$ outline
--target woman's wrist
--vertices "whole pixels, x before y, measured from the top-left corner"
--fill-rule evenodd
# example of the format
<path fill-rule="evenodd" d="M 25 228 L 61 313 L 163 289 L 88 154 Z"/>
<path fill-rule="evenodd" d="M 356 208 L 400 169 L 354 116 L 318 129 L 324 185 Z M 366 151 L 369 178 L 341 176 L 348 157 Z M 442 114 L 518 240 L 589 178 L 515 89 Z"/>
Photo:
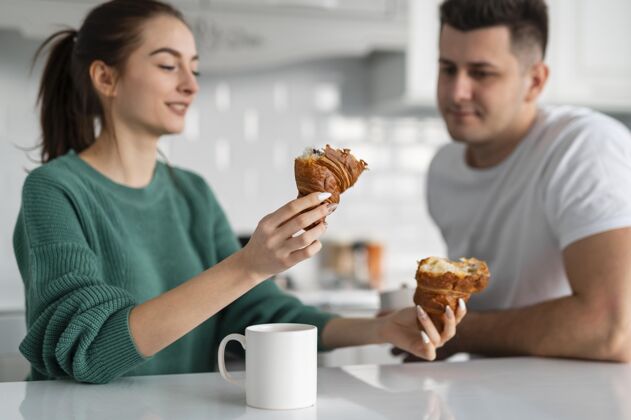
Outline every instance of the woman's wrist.
<path fill-rule="evenodd" d="M 388 315 L 379 317 L 373 319 L 373 324 L 371 341 L 378 344 L 382 344 L 388 342 L 386 331 L 387 331 L 387 323 Z"/>
<path fill-rule="evenodd" d="M 248 284 L 252 287 L 256 286 L 264 280 L 266 279 L 266 277 L 254 271 L 249 267 L 247 259 L 243 249 L 241 249 L 227 258 L 224 262 L 230 265 L 230 268 L 238 273 L 238 277 L 241 278 Z"/>

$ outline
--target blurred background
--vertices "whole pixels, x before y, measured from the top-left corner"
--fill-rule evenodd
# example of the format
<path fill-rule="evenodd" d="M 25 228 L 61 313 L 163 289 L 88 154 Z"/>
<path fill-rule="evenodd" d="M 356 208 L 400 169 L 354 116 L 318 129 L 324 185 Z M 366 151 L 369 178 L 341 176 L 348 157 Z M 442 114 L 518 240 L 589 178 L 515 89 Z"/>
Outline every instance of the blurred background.
<path fill-rule="evenodd" d="M 379 309 L 379 291 L 413 286 L 417 260 L 430 255 L 445 255 L 443 240 L 427 214 L 424 189 L 427 167 L 436 149 L 450 140 L 435 107 L 434 95 L 437 66 L 438 0 L 177 0 L 172 2 L 184 12 L 196 36 L 200 58 L 200 94 L 188 113 L 185 133 L 161 140 L 160 148 L 170 163 L 199 172 L 213 188 L 241 240 L 245 242 L 261 217 L 297 196 L 292 161 L 307 147 L 333 146 L 350 148 L 354 155 L 367 161 L 370 169 L 342 196 L 340 208 L 330 217 L 323 252 L 277 277 L 278 283 L 308 303 L 349 315 L 370 316 Z M 20 204 L 20 192 L 27 170 L 37 167 L 38 151 L 39 131 L 35 102 L 41 62 L 31 71 L 32 55 L 46 36 L 64 26 L 78 27 L 89 9 L 100 2 L 88 0 L 0 0 L 0 184 L 2 200 L 0 207 L 0 379 L 22 374 L 24 367 L 16 348 L 24 333 L 22 284 L 12 251 L 12 232 Z M 608 113 L 631 127 L 631 28 L 627 21 L 631 13 L 629 0 L 550 0 L 551 28 L 548 59 L 552 74 L 542 102 L 586 105 Z M 381 348 L 340 351 L 322 357 L 321 363 L 330 365 L 392 360 Z"/>

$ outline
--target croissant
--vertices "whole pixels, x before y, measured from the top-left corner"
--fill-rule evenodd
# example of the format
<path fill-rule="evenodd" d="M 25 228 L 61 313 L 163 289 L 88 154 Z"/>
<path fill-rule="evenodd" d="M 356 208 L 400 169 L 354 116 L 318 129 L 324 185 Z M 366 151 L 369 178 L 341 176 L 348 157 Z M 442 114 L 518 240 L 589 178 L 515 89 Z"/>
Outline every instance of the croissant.
<path fill-rule="evenodd" d="M 325 149 L 318 149 L 308 148 L 303 155 L 295 159 L 294 166 L 296 184 L 299 192 L 298 198 L 314 192 L 328 192 L 332 195 L 324 202 L 333 203 L 339 203 L 341 194 L 355 184 L 360 175 L 367 167 L 367 163 L 362 160 L 357 160 L 351 153 L 349 149 L 334 149 L 327 144 Z"/>
<path fill-rule="evenodd" d="M 473 258 L 461 258 L 459 262 L 436 257 L 428 257 L 419 262 L 416 275 L 417 285 L 414 297 L 414 302 L 419 305 L 426 311 L 440 332 L 443 327 L 442 317 L 448 305 L 455 312 L 457 307 L 458 299 L 462 298 L 465 302 L 469 300 L 471 294 L 479 292 L 487 286 L 490 276 L 487 264 L 483 261 Z"/>

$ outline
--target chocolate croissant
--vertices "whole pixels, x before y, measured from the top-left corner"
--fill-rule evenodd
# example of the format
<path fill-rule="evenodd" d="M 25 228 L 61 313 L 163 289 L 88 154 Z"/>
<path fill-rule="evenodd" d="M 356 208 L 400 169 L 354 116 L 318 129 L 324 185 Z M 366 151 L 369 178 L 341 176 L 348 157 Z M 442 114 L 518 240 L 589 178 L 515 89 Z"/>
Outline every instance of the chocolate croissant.
<path fill-rule="evenodd" d="M 442 331 L 443 325 L 442 317 L 448 305 L 455 312 L 457 308 L 458 299 L 462 298 L 466 303 L 472 293 L 480 292 L 487 286 L 490 276 L 487 264 L 483 261 L 473 258 L 461 258 L 459 262 L 436 257 L 428 257 L 419 262 L 416 275 L 417 287 L 414 297 L 414 302 L 422 307 L 428 314 L 439 331 Z"/>
<path fill-rule="evenodd" d="M 300 197 L 316 192 L 328 192 L 333 195 L 325 201 L 329 203 L 339 203 L 341 194 L 355 184 L 360 175 L 367 167 L 367 163 L 362 160 L 358 160 L 351 154 L 349 149 L 334 149 L 327 144 L 325 149 L 307 149 L 303 155 L 295 159 L 295 178 Z"/>

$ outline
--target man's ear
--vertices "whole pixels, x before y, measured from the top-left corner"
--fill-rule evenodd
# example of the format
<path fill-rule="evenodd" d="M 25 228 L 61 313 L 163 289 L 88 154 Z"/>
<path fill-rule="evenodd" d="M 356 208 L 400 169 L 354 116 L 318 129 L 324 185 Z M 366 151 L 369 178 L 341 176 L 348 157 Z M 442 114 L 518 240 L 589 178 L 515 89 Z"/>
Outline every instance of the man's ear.
<path fill-rule="evenodd" d="M 116 96 L 116 89 L 117 73 L 115 69 L 100 60 L 95 60 L 90 64 L 89 72 L 92 83 L 98 94 L 106 98 L 112 98 Z"/>
<path fill-rule="evenodd" d="M 533 102 L 539 97 L 543 90 L 549 76 L 549 68 L 543 61 L 539 61 L 532 65 L 529 71 L 528 77 L 529 81 L 529 85 L 526 93 L 525 100 L 528 102 Z"/>

